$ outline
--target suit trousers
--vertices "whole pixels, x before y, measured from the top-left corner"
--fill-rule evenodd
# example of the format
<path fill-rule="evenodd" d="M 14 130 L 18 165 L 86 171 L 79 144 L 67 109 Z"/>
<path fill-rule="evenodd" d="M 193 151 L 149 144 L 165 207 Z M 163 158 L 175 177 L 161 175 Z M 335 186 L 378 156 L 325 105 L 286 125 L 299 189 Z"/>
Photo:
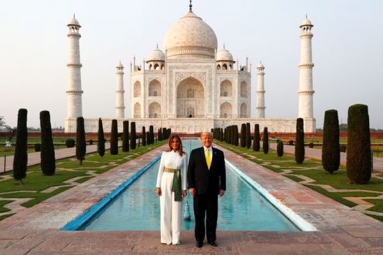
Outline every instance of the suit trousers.
<path fill-rule="evenodd" d="M 193 204 L 195 219 L 195 238 L 197 242 L 203 242 L 205 235 L 205 215 L 206 217 L 206 236 L 208 242 L 216 242 L 216 233 L 218 213 L 218 195 L 207 192 L 206 194 L 200 195 L 195 195 L 193 198 Z"/>

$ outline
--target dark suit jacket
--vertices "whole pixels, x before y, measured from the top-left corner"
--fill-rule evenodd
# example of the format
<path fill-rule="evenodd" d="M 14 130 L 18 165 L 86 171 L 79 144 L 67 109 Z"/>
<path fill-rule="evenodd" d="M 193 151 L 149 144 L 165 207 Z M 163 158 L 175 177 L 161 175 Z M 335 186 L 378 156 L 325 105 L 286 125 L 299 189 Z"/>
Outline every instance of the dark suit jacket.
<path fill-rule="evenodd" d="M 191 152 L 189 160 L 187 178 L 188 184 L 188 188 L 196 188 L 196 194 L 201 195 L 207 193 L 206 192 L 219 194 L 219 190 L 226 190 L 226 173 L 225 166 L 224 153 L 220 150 L 212 147 L 213 155 L 210 170 L 208 169 L 205 157 L 204 147 L 200 147 L 195 149 Z"/>

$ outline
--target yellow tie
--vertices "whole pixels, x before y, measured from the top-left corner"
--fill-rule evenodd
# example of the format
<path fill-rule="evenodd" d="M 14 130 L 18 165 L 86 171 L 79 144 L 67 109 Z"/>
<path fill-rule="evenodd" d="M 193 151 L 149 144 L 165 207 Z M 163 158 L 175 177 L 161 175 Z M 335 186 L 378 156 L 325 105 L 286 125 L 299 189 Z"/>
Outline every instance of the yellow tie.
<path fill-rule="evenodd" d="M 211 158 L 210 154 L 209 149 L 206 149 L 206 154 L 205 154 L 207 166 L 208 166 L 208 169 L 210 169 L 211 162 Z"/>

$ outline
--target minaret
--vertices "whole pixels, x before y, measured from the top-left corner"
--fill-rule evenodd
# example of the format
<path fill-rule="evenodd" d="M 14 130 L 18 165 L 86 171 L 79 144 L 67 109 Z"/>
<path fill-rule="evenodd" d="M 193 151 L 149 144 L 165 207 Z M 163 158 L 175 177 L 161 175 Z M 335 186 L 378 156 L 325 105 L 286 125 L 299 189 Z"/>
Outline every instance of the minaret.
<path fill-rule="evenodd" d="M 124 88 L 123 77 L 124 73 L 123 70 L 124 68 L 120 61 L 119 63 L 116 68 L 117 68 L 116 77 L 116 118 L 124 118 L 124 108 L 125 110 L 124 103 Z"/>
<path fill-rule="evenodd" d="M 298 117 L 306 119 L 313 118 L 313 96 L 314 92 L 313 87 L 312 70 L 314 66 L 312 62 L 312 46 L 311 42 L 313 35 L 310 30 L 313 26 L 310 21 L 306 17 L 303 22 L 300 26 L 301 30 L 300 39 L 301 37 L 301 50 L 300 54 L 299 75 L 299 91 L 298 89 L 299 110 Z"/>
<path fill-rule="evenodd" d="M 70 126 L 70 123 L 76 123 L 77 117 L 82 117 L 82 94 L 83 92 L 81 88 L 81 69 L 82 65 L 80 62 L 80 57 L 79 40 L 81 36 L 79 32 L 80 27 L 79 22 L 75 19 L 75 15 L 68 24 L 69 30 L 68 36 L 69 40 L 69 56 L 67 64 L 68 71 L 67 94 L 67 117 L 65 123 L 65 128 L 66 132 L 71 132 L 76 130 L 76 127 Z"/>
<path fill-rule="evenodd" d="M 264 81 L 264 77 L 265 73 L 264 70 L 265 68 L 263 64 L 261 62 L 257 67 L 257 88 L 256 92 L 257 104 L 256 108 L 257 110 L 257 114 L 256 118 L 265 118 L 265 98 Z"/>

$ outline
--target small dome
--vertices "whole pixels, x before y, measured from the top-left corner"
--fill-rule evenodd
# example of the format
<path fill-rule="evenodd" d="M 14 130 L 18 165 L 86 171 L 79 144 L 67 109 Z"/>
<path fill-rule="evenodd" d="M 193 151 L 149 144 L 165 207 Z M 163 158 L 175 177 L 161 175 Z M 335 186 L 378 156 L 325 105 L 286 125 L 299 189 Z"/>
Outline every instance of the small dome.
<path fill-rule="evenodd" d="M 307 26 L 313 27 L 313 26 L 310 20 L 306 17 L 302 22 L 302 25 L 301 23 L 300 27 Z"/>
<path fill-rule="evenodd" d="M 73 18 L 69 21 L 68 26 L 76 26 L 81 27 L 79 23 L 75 17 L 75 15 L 73 15 Z"/>
<path fill-rule="evenodd" d="M 225 46 L 224 48 L 218 51 L 217 54 L 217 61 L 226 61 L 235 62 L 233 61 L 233 57 L 232 55 L 229 51 L 225 49 Z"/>
<path fill-rule="evenodd" d="M 167 56 L 168 58 L 180 56 L 194 56 L 211 58 L 215 58 L 215 51 L 217 48 L 217 38 L 215 33 L 211 27 L 207 24 L 199 17 L 190 11 L 185 15 L 168 30 L 165 37 L 164 42 L 165 49 L 167 52 Z"/>
<path fill-rule="evenodd" d="M 264 68 L 264 66 L 261 61 L 260 64 L 258 64 L 257 68 L 259 69 Z"/>
<path fill-rule="evenodd" d="M 157 48 L 158 49 L 153 50 L 148 56 L 147 58 L 147 62 L 150 61 L 165 61 L 165 55 L 162 51 Z"/>

